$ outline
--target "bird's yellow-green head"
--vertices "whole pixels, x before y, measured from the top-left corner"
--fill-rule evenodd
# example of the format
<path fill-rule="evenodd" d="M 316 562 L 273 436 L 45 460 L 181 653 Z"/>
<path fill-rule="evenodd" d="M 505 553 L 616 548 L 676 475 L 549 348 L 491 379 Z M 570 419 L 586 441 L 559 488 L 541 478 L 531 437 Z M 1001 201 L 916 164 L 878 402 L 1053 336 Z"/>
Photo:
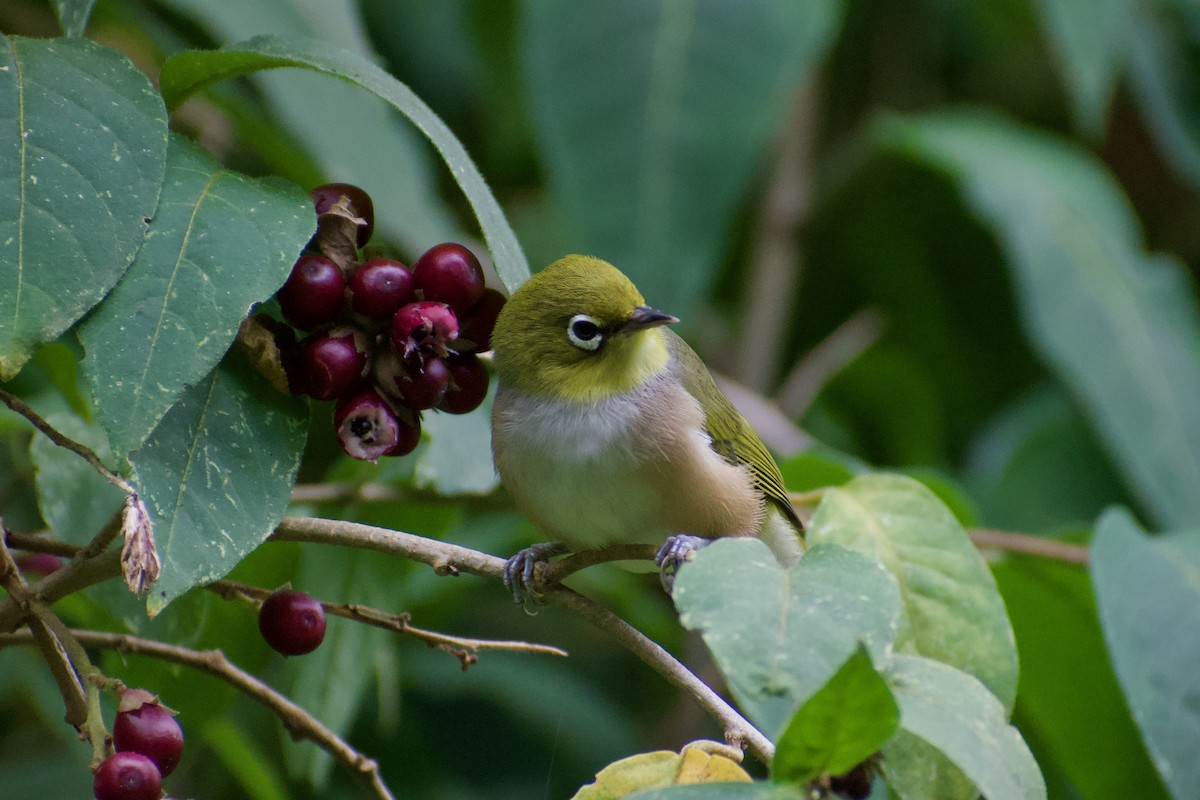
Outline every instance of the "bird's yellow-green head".
<path fill-rule="evenodd" d="M 647 306 L 640 292 L 625 275 L 607 262 L 589 256 L 569 255 L 551 264 L 522 285 L 507 302 L 498 318 L 492 339 L 499 382 L 528 394 L 589 403 L 633 388 L 667 367 L 670 355 L 662 326 L 678 319 Z"/>

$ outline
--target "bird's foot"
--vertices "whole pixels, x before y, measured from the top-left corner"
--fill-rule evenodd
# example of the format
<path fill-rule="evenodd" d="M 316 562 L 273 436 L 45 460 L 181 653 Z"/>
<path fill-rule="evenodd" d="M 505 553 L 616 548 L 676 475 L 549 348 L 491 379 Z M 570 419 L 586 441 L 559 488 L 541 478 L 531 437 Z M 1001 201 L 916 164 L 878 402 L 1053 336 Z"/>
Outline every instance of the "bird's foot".
<path fill-rule="evenodd" d="M 664 589 L 669 595 L 672 591 L 674 580 L 681 565 L 690 559 L 695 551 L 711 543 L 712 540 L 688 534 L 677 534 L 667 538 L 656 554 L 654 560 L 660 571 L 660 580 Z"/>
<path fill-rule="evenodd" d="M 506 561 L 503 571 L 503 579 L 506 589 L 512 594 L 514 603 L 525 606 L 528 611 L 532 605 L 539 603 L 542 593 L 535 588 L 535 568 L 537 564 L 547 562 L 551 557 L 569 552 L 568 548 L 564 543 L 542 542 L 523 549 Z"/>

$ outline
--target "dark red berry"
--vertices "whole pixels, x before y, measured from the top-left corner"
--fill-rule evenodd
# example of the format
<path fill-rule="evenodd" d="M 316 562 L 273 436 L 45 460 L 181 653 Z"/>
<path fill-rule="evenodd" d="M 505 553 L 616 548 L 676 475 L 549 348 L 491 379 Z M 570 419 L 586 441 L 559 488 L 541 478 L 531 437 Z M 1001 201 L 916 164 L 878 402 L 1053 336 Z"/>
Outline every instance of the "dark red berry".
<path fill-rule="evenodd" d="M 334 419 L 335 432 L 342 448 L 349 456 L 362 460 L 374 461 L 390 452 L 402 440 L 401 422 L 386 400 L 374 389 L 367 388 L 339 402 L 335 408 Z"/>
<path fill-rule="evenodd" d="M 117 715 L 113 729 L 114 744 L 117 750 L 139 753 L 151 759 L 164 777 L 170 774 L 180 762 L 184 744 L 184 737 L 180 726 L 172 713 L 157 702 L 149 693 L 136 690 L 123 693 L 121 702 L 122 708 Z M 152 699 L 147 702 L 142 702 L 139 695 L 146 695 Z M 133 696 L 127 703 L 125 698 Z M 133 706 L 126 710 L 125 705 Z"/>
<path fill-rule="evenodd" d="M 397 352 L 406 358 L 416 355 L 434 354 L 443 356 L 448 354 L 447 343 L 457 338 L 459 333 L 457 319 L 454 313 L 445 303 L 432 301 L 421 301 L 404 305 L 394 315 L 391 328 L 391 341 Z"/>
<path fill-rule="evenodd" d="M 47 576 L 62 568 L 63 562 L 60 557 L 49 553 L 27 553 L 19 556 L 16 560 L 17 565 L 22 571 Z"/>
<path fill-rule="evenodd" d="M 318 400 L 326 401 L 336 399 L 352 392 L 366 375 L 370 353 L 370 345 L 366 336 L 354 327 L 340 327 L 327 332 L 310 336 L 301 344 L 303 377 L 300 382 L 306 393 Z"/>
<path fill-rule="evenodd" d="M 447 304 L 457 313 L 464 313 L 478 301 L 484 291 L 484 274 L 479 261 L 471 251 L 462 245 L 451 243 L 444 243 L 432 247 L 421 256 L 413 267 L 414 288 L 427 300 L 436 300 Z"/>
<path fill-rule="evenodd" d="M 296 327 L 307 330 L 332 322 L 341 310 L 344 302 L 345 281 L 342 272 L 332 260 L 319 255 L 304 255 L 297 261 L 284 285 L 278 293 L 279 303 L 285 317 Z"/>
<path fill-rule="evenodd" d="M 411 359 L 405 362 L 401 371 L 394 376 L 394 387 L 406 406 L 416 411 L 433 408 L 441 401 L 449 385 L 450 373 L 445 361 L 440 358 L 429 358 L 423 361 L 416 359 Z"/>
<path fill-rule="evenodd" d="M 421 435 L 420 413 L 415 411 L 410 411 L 406 414 L 403 408 L 396 414 L 399 425 L 399 435 L 397 443 L 386 455 L 396 457 L 405 455 L 415 450 L 420 441 Z"/>
<path fill-rule="evenodd" d="M 104 760 L 94 774 L 93 790 L 96 800 L 158 800 L 161 795 L 161 775 L 158 768 L 153 761 L 140 753 L 130 752 L 118 752 Z"/>
<path fill-rule="evenodd" d="M 408 268 L 400 262 L 386 259 L 372 259 L 361 264 L 350 279 L 352 310 L 376 321 L 383 321 L 394 315 L 398 309 L 413 300 L 413 286 L 412 275 Z"/>
<path fill-rule="evenodd" d="M 455 349 L 461 352 L 479 352 L 491 350 L 491 337 L 498 316 L 506 301 L 504 296 L 495 289 L 487 288 L 473 307 L 464 315 L 460 315 L 461 328 Z"/>
<path fill-rule="evenodd" d="M 473 354 L 449 356 L 445 361 L 450 379 L 449 385 L 437 409 L 454 414 L 465 414 L 479 407 L 487 393 L 489 378 L 485 365 Z"/>
<path fill-rule="evenodd" d="M 372 236 L 374 221 L 373 203 L 369 195 L 361 188 L 348 183 L 331 183 L 313 188 L 310 193 L 317 215 L 327 213 L 343 196 L 347 198 L 351 213 L 365 222 L 357 227 L 357 246 L 363 248 Z"/>
<path fill-rule="evenodd" d="M 263 602 L 259 614 L 259 629 L 265 641 L 278 652 L 284 655 L 301 655 L 314 651 L 323 641 L 326 628 L 325 612 L 320 602 L 307 594 L 285 589 L 275 592 Z"/>

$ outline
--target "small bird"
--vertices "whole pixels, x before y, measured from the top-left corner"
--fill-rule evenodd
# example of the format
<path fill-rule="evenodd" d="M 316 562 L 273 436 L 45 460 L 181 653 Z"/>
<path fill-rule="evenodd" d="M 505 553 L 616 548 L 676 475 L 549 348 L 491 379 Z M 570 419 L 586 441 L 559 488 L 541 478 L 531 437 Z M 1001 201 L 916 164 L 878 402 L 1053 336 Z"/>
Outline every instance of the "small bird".
<path fill-rule="evenodd" d="M 492 450 L 499 476 L 518 507 L 550 541 L 522 550 L 506 562 L 505 581 L 517 604 L 536 599 L 532 589 L 534 564 L 559 554 L 631 543 L 661 545 L 655 558 L 668 591 L 676 571 L 692 551 L 721 536 L 759 536 L 785 566 L 798 560 L 803 550 L 803 526 L 788 497 L 778 466 L 759 437 L 719 388 L 698 355 L 667 326 L 680 320 L 648 305 L 633 283 L 613 265 L 592 256 L 568 255 L 537 273 L 514 293 L 499 315 L 492 337 L 498 385 L 493 411 Z"/>

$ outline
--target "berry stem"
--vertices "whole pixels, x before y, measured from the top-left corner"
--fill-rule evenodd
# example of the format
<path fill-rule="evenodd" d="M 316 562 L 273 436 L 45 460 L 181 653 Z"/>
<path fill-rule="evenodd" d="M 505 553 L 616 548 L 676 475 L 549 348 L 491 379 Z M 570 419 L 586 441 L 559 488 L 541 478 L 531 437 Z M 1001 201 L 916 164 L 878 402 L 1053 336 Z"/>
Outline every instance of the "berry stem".
<path fill-rule="evenodd" d="M 55 444 L 71 451 L 83 458 L 108 481 L 128 494 L 136 493 L 134 487 L 104 464 L 94 451 L 82 444 L 64 435 L 52 426 L 19 398 L 5 390 L 0 389 L 0 400 L 12 410 L 24 417 Z"/>

